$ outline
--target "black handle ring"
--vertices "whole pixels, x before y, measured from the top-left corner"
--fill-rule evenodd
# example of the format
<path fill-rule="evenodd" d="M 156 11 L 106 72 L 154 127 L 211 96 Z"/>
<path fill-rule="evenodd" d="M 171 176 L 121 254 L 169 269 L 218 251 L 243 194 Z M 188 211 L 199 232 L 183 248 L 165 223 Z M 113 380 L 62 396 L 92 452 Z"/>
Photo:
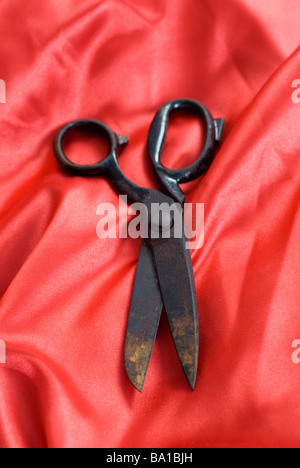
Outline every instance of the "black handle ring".
<path fill-rule="evenodd" d="M 188 182 L 200 176 L 208 168 L 215 151 L 216 145 L 216 132 L 215 121 L 209 111 L 204 105 L 197 101 L 189 99 L 179 99 L 170 102 L 161 107 L 155 116 L 149 131 L 148 142 L 148 146 L 150 157 L 156 169 L 164 172 L 170 177 L 180 183 Z M 178 109 L 190 109 L 196 112 L 204 122 L 206 129 L 206 139 L 201 153 L 194 163 L 182 169 L 170 169 L 164 166 L 161 162 L 161 157 L 164 147 L 170 115 L 173 111 Z"/>
<path fill-rule="evenodd" d="M 122 137 L 113 132 L 107 125 L 100 121 L 91 119 L 80 119 L 71 122 L 61 128 L 54 139 L 53 145 L 54 155 L 61 166 L 65 171 L 74 175 L 91 176 L 100 175 L 106 173 L 108 161 L 114 153 L 115 154 L 117 147 L 128 142 L 128 137 Z M 76 129 L 89 129 L 96 130 L 96 132 L 106 137 L 109 143 L 109 152 L 103 159 L 93 164 L 82 165 L 72 162 L 66 155 L 63 146 L 64 141 L 67 134 Z"/>

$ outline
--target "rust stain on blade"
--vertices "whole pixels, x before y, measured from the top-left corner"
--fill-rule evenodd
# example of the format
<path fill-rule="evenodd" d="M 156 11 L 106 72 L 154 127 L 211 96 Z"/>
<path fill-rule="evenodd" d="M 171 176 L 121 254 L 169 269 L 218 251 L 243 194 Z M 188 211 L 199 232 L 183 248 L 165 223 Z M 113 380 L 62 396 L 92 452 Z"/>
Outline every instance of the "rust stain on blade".
<path fill-rule="evenodd" d="M 198 348 L 198 342 L 196 334 L 198 330 L 195 327 L 195 322 L 190 313 L 182 313 L 181 317 L 169 317 L 169 322 L 173 338 L 181 364 L 192 389 L 194 389 L 195 385 L 197 364 Z"/>
<path fill-rule="evenodd" d="M 125 365 L 128 376 L 135 387 L 141 392 L 143 388 L 150 359 L 162 310 L 162 300 L 155 269 L 153 263 L 153 257 L 151 249 L 144 240 L 142 242 L 133 291 L 126 335 L 125 352 Z"/>
<path fill-rule="evenodd" d="M 150 339 L 144 341 L 136 336 L 133 336 L 129 333 L 127 333 L 126 341 L 125 356 L 125 364 L 127 373 L 131 381 L 136 388 L 141 392 L 142 392 L 145 380 L 150 358 L 154 342 Z"/>

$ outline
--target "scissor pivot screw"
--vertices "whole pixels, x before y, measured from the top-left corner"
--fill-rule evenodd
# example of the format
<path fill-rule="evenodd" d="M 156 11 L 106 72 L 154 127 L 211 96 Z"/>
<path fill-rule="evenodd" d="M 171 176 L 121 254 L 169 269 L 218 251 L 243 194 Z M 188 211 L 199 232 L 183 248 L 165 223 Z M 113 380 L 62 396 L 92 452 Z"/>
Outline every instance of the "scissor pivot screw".
<path fill-rule="evenodd" d="M 164 211 L 160 206 L 155 207 L 155 203 L 151 208 L 151 231 L 157 233 L 162 233 L 166 234 L 166 233 L 170 232 L 174 224 L 174 218 L 173 214 L 171 214 L 169 210 Z"/>

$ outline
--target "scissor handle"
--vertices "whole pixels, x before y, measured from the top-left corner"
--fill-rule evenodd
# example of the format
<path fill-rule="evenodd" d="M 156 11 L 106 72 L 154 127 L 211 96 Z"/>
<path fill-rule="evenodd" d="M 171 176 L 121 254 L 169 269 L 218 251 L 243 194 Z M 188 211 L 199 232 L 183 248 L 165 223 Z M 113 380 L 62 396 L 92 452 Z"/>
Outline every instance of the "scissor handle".
<path fill-rule="evenodd" d="M 111 130 L 107 125 L 100 121 L 91 119 L 79 119 L 71 122 L 65 125 L 60 129 L 55 138 L 53 143 L 54 155 L 59 163 L 65 171 L 74 175 L 89 176 L 103 175 L 107 173 L 110 160 L 115 153 L 118 147 L 128 142 L 129 138 L 118 135 Z M 71 161 L 67 156 L 64 150 L 64 141 L 67 134 L 77 129 L 84 130 L 93 130 L 98 134 L 105 137 L 108 141 L 109 145 L 109 150 L 107 155 L 99 161 L 93 164 L 78 164 Z"/>
<path fill-rule="evenodd" d="M 53 142 L 54 155 L 64 171 L 73 175 L 77 175 L 85 177 L 94 176 L 107 176 L 119 194 L 123 194 L 127 195 L 129 203 L 142 202 L 146 203 L 150 198 L 150 190 L 139 186 L 130 181 L 123 173 L 120 168 L 117 159 L 118 153 L 121 147 L 129 141 L 128 137 L 118 135 L 110 129 L 107 125 L 100 121 L 91 119 L 80 119 L 69 123 L 63 126 L 58 132 Z M 109 150 L 107 155 L 101 160 L 93 164 L 83 165 L 72 162 L 67 156 L 64 150 L 64 142 L 66 135 L 73 131 L 78 129 L 83 130 L 93 130 L 95 133 L 108 139 L 109 145 Z"/>
<path fill-rule="evenodd" d="M 185 197 L 178 184 L 191 181 L 199 177 L 208 170 L 214 158 L 215 151 L 220 141 L 224 125 L 224 119 L 214 119 L 209 111 L 204 105 L 197 101 L 189 99 L 179 99 L 168 102 L 159 109 L 154 118 L 149 131 L 148 140 L 148 148 L 150 157 L 154 166 L 154 169 L 160 181 L 167 192 L 180 203 L 184 203 Z M 206 139 L 201 153 L 194 163 L 182 169 L 170 169 L 165 167 L 161 162 L 161 156 L 164 148 L 169 120 L 170 114 L 177 109 L 189 109 L 195 112 L 204 122 L 206 129 Z"/>

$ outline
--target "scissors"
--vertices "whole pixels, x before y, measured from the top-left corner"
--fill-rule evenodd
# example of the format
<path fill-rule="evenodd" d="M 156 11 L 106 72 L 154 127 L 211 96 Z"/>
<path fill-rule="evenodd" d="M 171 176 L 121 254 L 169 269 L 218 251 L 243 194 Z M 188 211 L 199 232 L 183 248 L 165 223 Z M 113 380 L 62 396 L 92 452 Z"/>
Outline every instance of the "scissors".
<path fill-rule="evenodd" d="M 167 103 L 160 108 L 153 119 L 148 136 L 148 152 L 162 191 L 140 187 L 129 180 L 122 172 L 117 161 L 117 157 L 122 147 L 130 141 L 127 137 L 118 135 L 102 122 L 90 119 L 75 120 L 62 127 L 56 136 L 53 145 L 55 157 L 64 171 L 77 176 L 106 176 L 119 194 L 127 195 L 129 203 L 142 203 L 147 209 L 148 217 L 147 236 L 143 237 L 136 272 L 131 301 L 125 344 L 125 365 L 128 376 L 135 388 L 142 392 L 163 307 L 166 312 L 170 329 L 180 363 L 191 388 L 195 387 L 197 373 L 199 340 L 197 299 L 190 251 L 186 247 L 187 240 L 184 227 L 183 211 L 179 212 L 182 225 L 181 236 L 175 236 L 175 215 L 171 207 L 184 207 L 185 196 L 179 185 L 193 180 L 201 176 L 209 169 L 221 139 L 225 119 L 214 119 L 208 109 L 198 101 L 187 99 L 177 99 Z M 183 169 L 168 169 L 161 162 L 161 156 L 164 148 L 170 115 L 177 109 L 190 110 L 205 123 L 206 137 L 201 153 L 194 163 Z M 109 149 L 107 156 L 97 163 L 86 165 L 75 164 L 66 155 L 64 149 L 64 140 L 67 134 L 76 129 L 91 129 L 108 139 Z M 157 217 L 157 207 L 163 207 L 160 212 Z"/>

